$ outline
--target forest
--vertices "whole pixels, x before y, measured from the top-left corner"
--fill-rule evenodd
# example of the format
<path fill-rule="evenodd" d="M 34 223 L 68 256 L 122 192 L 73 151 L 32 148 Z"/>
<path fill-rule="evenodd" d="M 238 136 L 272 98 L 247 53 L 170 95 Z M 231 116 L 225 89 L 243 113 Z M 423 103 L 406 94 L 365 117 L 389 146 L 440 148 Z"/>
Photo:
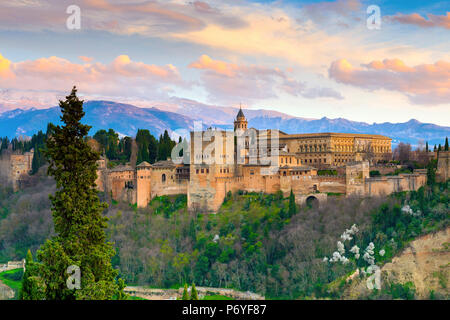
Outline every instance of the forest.
<path fill-rule="evenodd" d="M 93 149 L 99 152 L 109 160 L 108 165 L 113 167 L 119 164 L 125 164 L 131 161 L 133 145 L 133 138 L 127 136 L 121 137 L 112 129 L 107 130 L 99 130 L 91 137 L 86 137 L 86 139 Z M 171 156 L 171 152 L 176 143 L 171 139 L 167 130 L 157 138 L 152 135 L 148 129 L 138 129 L 137 134 L 135 139 L 136 143 L 136 164 L 146 161 L 152 164 L 160 160 L 165 160 Z M 49 128 L 45 133 L 41 131 L 35 134 L 29 139 L 20 139 L 16 137 L 10 140 L 8 137 L 0 137 L 0 156 L 8 147 L 14 152 L 19 152 L 21 153 L 28 152 L 33 148 L 34 154 L 32 162 L 32 170 L 31 174 L 36 174 L 38 170 L 48 162 L 44 154 L 47 139 L 49 135 Z"/>
<path fill-rule="evenodd" d="M 271 195 L 239 192 L 233 194 L 229 193 L 217 214 L 207 214 L 187 211 L 186 196 L 158 197 L 152 200 L 148 208 L 139 209 L 133 204 L 111 202 L 104 214 L 109 218 L 107 234 L 117 250 L 112 263 L 127 284 L 163 288 L 181 287 L 186 283 L 194 283 L 199 286 L 225 287 L 262 294 L 271 299 L 324 298 L 339 298 L 338 293 L 328 290 L 328 284 L 353 271 L 361 263 L 352 259 L 346 264 L 334 264 L 324 263 L 323 258 L 332 255 L 340 235 L 355 223 L 360 230 L 353 242 L 363 249 L 372 241 L 378 250 L 382 249 L 387 253 L 382 256 L 376 254 L 377 262 L 388 261 L 410 241 L 419 235 L 442 229 L 449 225 L 449 202 L 448 183 L 433 183 L 414 192 L 394 194 L 388 197 L 368 198 L 330 196 L 326 204 L 318 208 L 300 207 L 292 204 L 292 195 L 286 198 L 280 193 Z M 34 255 L 41 244 L 54 233 L 48 195 L 56 190 L 53 182 L 41 169 L 38 173 L 39 181 L 37 185 L 15 193 L 3 187 L 0 192 L 0 261 L 24 258 L 29 248 Z M 407 204 L 415 214 L 406 214 L 402 209 Z"/>

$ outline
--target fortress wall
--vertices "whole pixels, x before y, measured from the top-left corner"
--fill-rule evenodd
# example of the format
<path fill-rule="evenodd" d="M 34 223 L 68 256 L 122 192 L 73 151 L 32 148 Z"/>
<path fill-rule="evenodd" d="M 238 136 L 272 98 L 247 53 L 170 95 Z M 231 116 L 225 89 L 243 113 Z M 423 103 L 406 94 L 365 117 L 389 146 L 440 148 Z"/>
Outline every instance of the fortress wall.
<path fill-rule="evenodd" d="M 393 186 L 392 180 L 388 180 L 387 178 L 383 177 L 381 178 L 371 178 L 367 180 L 366 179 L 365 189 L 365 193 L 369 196 L 378 196 L 387 195 L 393 192 L 394 184 Z"/>
<path fill-rule="evenodd" d="M 439 182 L 444 182 L 450 179 L 450 151 L 440 151 L 438 155 L 438 161 L 436 175 L 436 180 Z"/>
<path fill-rule="evenodd" d="M 261 167 L 255 166 L 250 166 L 252 167 L 245 166 L 242 170 L 243 177 L 242 178 L 242 189 L 244 189 L 250 192 L 266 192 L 266 176 L 261 175 Z"/>
<path fill-rule="evenodd" d="M 96 171 L 97 177 L 95 183 L 98 191 L 103 192 L 105 192 L 104 175 L 104 170 L 99 169 Z"/>
<path fill-rule="evenodd" d="M 188 207 L 192 209 L 209 211 L 215 207 L 216 187 L 215 179 L 211 173 L 206 171 L 206 166 L 200 166 L 192 166 L 190 173 L 190 179 L 188 189 Z"/>
<path fill-rule="evenodd" d="M 347 190 L 346 185 L 346 180 L 344 176 L 317 176 L 318 183 L 318 189 L 320 192 L 331 193 L 343 193 L 345 194 Z"/>
<path fill-rule="evenodd" d="M 278 174 L 272 174 L 270 175 L 266 175 L 264 180 L 265 184 L 265 191 L 263 192 L 270 194 L 270 193 L 274 193 L 279 190 L 280 190 L 280 179 Z"/>
<path fill-rule="evenodd" d="M 422 186 L 426 185 L 426 174 L 402 174 L 398 176 L 379 177 L 367 179 L 365 183 L 365 194 L 369 196 L 374 196 L 387 195 L 395 192 L 408 191 L 413 191 L 417 190 Z"/>
<path fill-rule="evenodd" d="M 172 168 L 153 168 L 151 171 L 151 179 L 150 177 L 151 185 L 151 190 L 150 197 L 151 199 L 157 196 L 167 195 L 186 194 L 187 192 L 188 180 L 176 180 L 176 167 Z"/>
<path fill-rule="evenodd" d="M 290 193 L 291 187 L 295 194 L 306 194 L 314 192 L 315 190 L 319 190 L 319 183 L 315 178 L 315 176 L 307 175 L 301 175 L 295 176 L 296 175 L 288 177 L 290 181 L 290 187 L 287 191 L 286 193 L 284 190 L 283 194 L 287 195 Z M 280 178 L 284 178 L 286 177 L 282 177 Z"/>
<path fill-rule="evenodd" d="M 136 198 L 135 191 L 127 187 L 127 184 L 133 185 L 135 181 L 135 174 L 133 170 L 124 170 L 120 171 L 108 171 L 105 173 L 107 176 L 106 181 L 105 192 L 111 193 L 112 198 L 117 201 L 123 201 L 131 203 L 136 203 Z"/>
<path fill-rule="evenodd" d="M 3 151 L 2 155 L 0 155 L 0 181 L 3 183 L 8 184 L 12 182 L 11 179 L 11 175 L 10 171 L 11 167 L 10 162 L 10 154 L 7 153 L 7 151 Z"/>

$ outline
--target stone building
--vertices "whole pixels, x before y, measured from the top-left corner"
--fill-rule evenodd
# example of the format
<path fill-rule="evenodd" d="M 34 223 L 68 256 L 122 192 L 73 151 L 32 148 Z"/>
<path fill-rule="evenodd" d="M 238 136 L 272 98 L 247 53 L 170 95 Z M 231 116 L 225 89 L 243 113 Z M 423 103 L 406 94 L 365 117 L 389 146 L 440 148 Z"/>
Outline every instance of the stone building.
<path fill-rule="evenodd" d="M 287 196 L 292 189 L 298 203 L 320 202 L 325 200 L 329 192 L 348 195 L 375 196 L 399 191 L 416 190 L 426 183 L 426 172 L 418 170 L 413 173 L 387 177 L 371 178 L 369 174 L 370 165 L 391 159 L 391 138 L 378 135 L 334 133 L 302 134 L 287 134 L 279 130 L 258 130 L 248 127 L 248 123 L 241 108 L 234 122 L 234 131 L 211 129 L 190 132 L 190 142 L 183 151 L 187 156 L 188 162 L 183 163 L 181 158 L 150 164 L 146 162 L 141 163 L 135 168 L 123 165 L 109 170 L 104 159 L 99 164 L 99 173 L 98 185 L 100 189 L 111 194 L 113 199 L 137 203 L 137 207 L 146 207 L 153 197 L 164 195 L 187 194 L 188 208 L 213 212 L 221 206 L 228 192 L 244 191 L 251 192 L 273 193 L 280 191 Z M 330 175 L 318 175 L 319 169 L 334 169 L 338 174 Z"/>
<path fill-rule="evenodd" d="M 19 190 L 21 183 L 27 179 L 32 170 L 32 162 L 34 154 L 34 150 L 33 149 L 23 154 L 18 153 L 12 151 L 10 147 L 9 149 L 3 151 L 0 157 L 0 180 L 6 181 L 6 184 L 11 185 L 14 191 Z"/>

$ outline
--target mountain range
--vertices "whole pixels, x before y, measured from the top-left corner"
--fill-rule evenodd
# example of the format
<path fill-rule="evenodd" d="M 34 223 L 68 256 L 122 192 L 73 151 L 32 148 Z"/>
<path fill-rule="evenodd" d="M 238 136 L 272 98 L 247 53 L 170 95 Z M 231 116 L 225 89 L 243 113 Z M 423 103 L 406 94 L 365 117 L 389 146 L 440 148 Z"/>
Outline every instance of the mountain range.
<path fill-rule="evenodd" d="M 134 136 L 138 129 L 149 129 L 153 135 L 158 136 L 166 129 L 171 132 L 182 130 L 188 131 L 193 129 L 195 121 L 202 121 L 204 127 L 232 128 L 234 119 L 239 108 L 207 105 L 192 100 L 175 98 L 169 103 L 154 103 L 151 108 L 143 108 L 128 104 L 106 101 L 88 101 L 84 103 L 85 112 L 84 123 L 93 126 L 90 132 L 91 136 L 98 130 L 111 128 L 123 135 Z M 417 145 L 420 140 L 427 141 L 430 146 L 444 142 L 446 136 L 450 136 L 450 127 L 436 125 L 429 123 L 422 123 L 414 119 L 403 123 L 392 123 L 388 122 L 371 124 L 347 120 L 342 118 L 332 119 L 325 117 L 318 119 L 301 118 L 270 110 L 243 109 L 244 113 L 249 122 L 249 126 L 259 129 L 276 128 L 288 133 L 306 133 L 329 132 L 379 134 L 391 137 L 394 145 L 401 142 Z M 0 136 L 30 136 L 40 130 L 45 130 L 49 122 L 60 124 L 60 111 L 58 106 L 46 109 L 17 109 L 4 112 L 0 114 Z"/>

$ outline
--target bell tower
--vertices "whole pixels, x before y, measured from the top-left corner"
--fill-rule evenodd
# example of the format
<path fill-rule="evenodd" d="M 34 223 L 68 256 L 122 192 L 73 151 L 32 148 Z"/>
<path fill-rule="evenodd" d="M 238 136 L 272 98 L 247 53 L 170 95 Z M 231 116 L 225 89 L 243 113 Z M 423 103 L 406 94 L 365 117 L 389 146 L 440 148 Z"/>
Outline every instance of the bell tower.
<path fill-rule="evenodd" d="M 234 131 L 239 130 L 247 130 L 248 123 L 243 113 L 241 105 L 235 121 L 234 122 Z"/>

